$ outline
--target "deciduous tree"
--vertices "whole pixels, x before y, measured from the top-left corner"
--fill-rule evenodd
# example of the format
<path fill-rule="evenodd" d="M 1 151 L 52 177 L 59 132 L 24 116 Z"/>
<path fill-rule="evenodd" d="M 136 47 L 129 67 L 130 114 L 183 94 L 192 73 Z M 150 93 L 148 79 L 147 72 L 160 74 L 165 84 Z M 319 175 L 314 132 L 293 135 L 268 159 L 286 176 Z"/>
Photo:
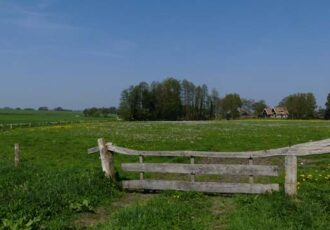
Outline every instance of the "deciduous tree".
<path fill-rule="evenodd" d="M 226 117 L 226 119 L 235 119 L 239 118 L 240 114 L 239 112 L 239 108 L 241 108 L 242 104 L 241 98 L 240 98 L 239 94 L 233 93 L 235 94 L 228 94 L 222 99 L 221 103 L 224 117 Z"/>
<path fill-rule="evenodd" d="M 252 106 L 254 111 L 254 115 L 258 117 L 260 117 L 261 116 L 263 111 L 267 106 L 266 102 L 263 100 L 259 100 L 261 101 L 258 101 L 254 103 L 253 104 Z"/>
<path fill-rule="evenodd" d="M 326 106 L 325 111 L 324 118 L 326 119 L 330 119 L 330 92 L 327 97 L 327 101 L 325 105 Z"/>
<path fill-rule="evenodd" d="M 315 116 L 315 111 L 317 107 L 316 102 L 315 96 L 311 93 L 296 93 L 298 94 L 293 94 L 286 97 L 282 99 L 282 100 L 279 104 L 280 106 L 284 106 L 287 108 L 291 118 L 298 119 L 307 119 L 314 118 Z"/>

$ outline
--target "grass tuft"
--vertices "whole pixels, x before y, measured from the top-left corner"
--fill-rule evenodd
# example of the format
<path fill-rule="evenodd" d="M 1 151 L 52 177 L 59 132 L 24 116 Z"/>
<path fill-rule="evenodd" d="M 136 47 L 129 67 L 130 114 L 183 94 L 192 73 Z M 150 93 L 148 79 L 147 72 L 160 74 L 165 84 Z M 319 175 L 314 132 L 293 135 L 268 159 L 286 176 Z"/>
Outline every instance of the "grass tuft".
<path fill-rule="evenodd" d="M 109 222 L 98 227 L 97 229 L 136 229 L 193 229 L 208 229 L 210 225 L 211 216 L 209 211 L 207 211 L 210 204 L 210 202 L 205 195 L 191 192 L 166 192 L 144 204 L 143 205 L 139 204 L 119 210 Z"/>

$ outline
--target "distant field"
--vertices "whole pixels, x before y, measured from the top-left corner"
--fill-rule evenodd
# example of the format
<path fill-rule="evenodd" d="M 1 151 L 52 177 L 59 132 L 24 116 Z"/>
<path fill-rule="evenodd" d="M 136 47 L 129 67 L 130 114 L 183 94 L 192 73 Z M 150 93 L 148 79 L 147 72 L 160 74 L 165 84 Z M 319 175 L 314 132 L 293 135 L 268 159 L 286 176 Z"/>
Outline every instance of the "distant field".
<path fill-rule="evenodd" d="M 90 155 L 86 153 L 87 148 L 96 146 L 97 138 L 102 137 L 117 145 L 135 149 L 156 150 L 177 150 L 234 151 L 261 150 L 286 146 L 309 141 L 330 138 L 330 121 L 254 120 L 238 121 L 178 122 L 95 122 L 44 127 L 20 128 L 0 132 L 0 226 L 18 226 L 17 229 L 21 229 L 29 223 L 35 228 L 58 229 L 73 227 L 85 227 L 91 224 L 97 229 L 245 229 L 327 229 L 330 224 L 330 155 L 298 158 L 299 191 L 296 199 L 287 199 L 282 191 L 269 195 L 236 195 L 232 196 L 208 195 L 196 193 L 164 192 L 160 194 L 139 195 L 123 192 L 102 176 L 98 154 Z M 136 178 L 138 174 L 123 173 L 120 169 L 121 161 L 138 161 L 136 157 L 115 157 L 116 168 L 119 172 L 119 178 Z M 21 147 L 21 166 L 17 170 L 13 166 L 13 143 L 19 143 Z M 273 163 L 283 164 L 283 159 L 274 159 Z M 283 183 L 283 174 L 281 174 L 277 182 Z M 163 161 L 151 158 L 145 161 Z M 162 160 L 180 161 L 180 159 L 166 159 Z"/>
<path fill-rule="evenodd" d="M 11 124 L 26 123 L 30 123 L 35 124 L 45 122 L 49 122 L 72 121 L 79 121 L 98 120 L 102 121 L 103 120 L 114 120 L 116 116 L 107 118 L 86 118 L 81 111 L 38 111 L 20 110 L 16 110 L 0 109 L 0 124 Z"/>

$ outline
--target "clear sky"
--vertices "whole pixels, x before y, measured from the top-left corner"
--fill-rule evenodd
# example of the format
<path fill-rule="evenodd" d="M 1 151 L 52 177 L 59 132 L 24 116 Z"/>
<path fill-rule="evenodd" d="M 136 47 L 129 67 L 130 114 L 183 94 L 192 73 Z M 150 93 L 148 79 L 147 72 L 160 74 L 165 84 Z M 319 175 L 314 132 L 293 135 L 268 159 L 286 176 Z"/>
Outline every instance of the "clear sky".
<path fill-rule="evenodd" d="M 67 108 L 79 109 L 92 106 L 118 106 L 121 91 L 131 85 L 143 81 L 161 80 L 170 76 L 180 79 L 187 79 L 197 84 L 206 83 L 210 89 L 216 88 L 222 96 L 231 92 L 237 92 L 243 97 L 257 99 L 265 99 L 269 105 L 275 105 L 285 96 L 292 93 L 303 92 L 313 92 L 317 98 L 318 104 L 323 106 L 327 95 L 330 91 L 330 1 L 313 0 L 203 0 L 197 1 L 189 0 L 127 0 L 123 1 L 97 0 L 0 0 L 0 107 L 9 106 L 17 107 L 60 106 Z"/>

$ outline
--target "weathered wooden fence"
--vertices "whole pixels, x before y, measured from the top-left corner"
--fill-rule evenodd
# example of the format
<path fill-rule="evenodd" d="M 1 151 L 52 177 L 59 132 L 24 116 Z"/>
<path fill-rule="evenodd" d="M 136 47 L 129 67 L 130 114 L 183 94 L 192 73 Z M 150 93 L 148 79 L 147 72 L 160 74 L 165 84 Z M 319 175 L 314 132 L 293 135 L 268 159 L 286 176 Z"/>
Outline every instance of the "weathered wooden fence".
<path fill-rule="evenodd" d="M 61 121 L 47 121 L 39 122 L 41 121 L 23 122 L 12 122 L 0 123 L 0 131 L 3 130 L 7 130 L 19 128 L 25 128 L 38 127 L 49 126 L 64 125 L 80 123 L 88 123 L 88 121 L 82 120 L 74 120 L 66 121 L 68 120 L 65 120 Z"/>
<path fill-rule="evenodd" d="M 100 156 L 102 169 L 108 177 L 115 179 L 115 174 L 113 156 L 114 153 L 139 157 L 139 163 L 125 163 L 121 164 L 122 170 L 127 171 L 140 173 L 140 180 L 126 180 L 121 182 L 124 189 L 170 190 L 194 191 L 218 193 L 263 193 L 279 190 L 279 184 L 266 184 L 254 183 L 254 176 L 278 176 L 278 166 L 264 165 L 257 165 L 253 163 L 253 159 L 260 158 L 279 156 L 285 157 L 285 193 L 291 196 L 296 195 L 297 191 L 297 156 L 301 156 L 330 153 L 330 139 L 319 141 L 300 144 L 289 147 L 260 151 L 234 152 L 214 152 L 192 151 L 148 151 L 134 150 L 116 146 L 110 143 L 106 143 L 103 138 L 98 139 L 98 146 L 88 150 L 88 153 L 100 152 Z M 209 182 L 198 182 L 194 176 L 198 174 L 217 175 L 242 175 L 249 176 L 249 183 L 231 183 Z M 148 180 L 144 178 L 144 173 L 148 172 L 159 173 L 167 173 L 190 174 L 191 178 L 190 181 L 167 180 Z M 249 164 L 195 164 L 195 158 L 233 158 L 248 159 Z M 144 163 L 144 158 L 149 156 L 158 157 L 186 157 L 190 158 L 190 164 L 172 163 Z"/>

